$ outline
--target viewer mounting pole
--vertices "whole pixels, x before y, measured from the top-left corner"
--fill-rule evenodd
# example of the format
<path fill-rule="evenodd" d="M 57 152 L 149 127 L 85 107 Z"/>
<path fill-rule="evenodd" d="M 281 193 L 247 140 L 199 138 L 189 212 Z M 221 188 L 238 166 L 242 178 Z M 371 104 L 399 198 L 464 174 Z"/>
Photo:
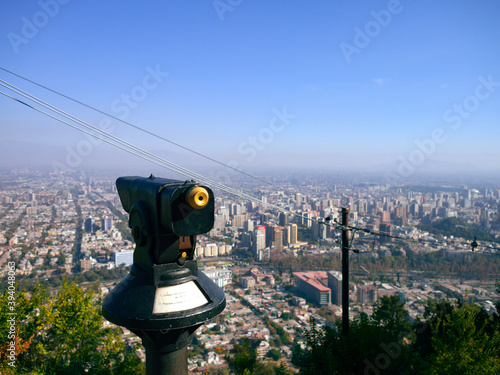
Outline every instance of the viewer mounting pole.
<path fill-rule="evenodd" d="M 349 208 L 342 208 L 342 333 L 344 336 L 348 336 L 349 322 L 349 228 L 348 230 L 349 222 Z"/>

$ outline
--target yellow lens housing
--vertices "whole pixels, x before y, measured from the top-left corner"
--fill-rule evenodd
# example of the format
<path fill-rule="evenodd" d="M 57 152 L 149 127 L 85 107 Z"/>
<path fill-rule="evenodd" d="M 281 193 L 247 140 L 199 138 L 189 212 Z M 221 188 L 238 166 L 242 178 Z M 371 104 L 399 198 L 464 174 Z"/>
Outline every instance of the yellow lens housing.
<path fill-rule="evenodd" d="M 188 191 L 186 198 L 187 203 L 193 208 L 195 209 L 199 209 L 203 208 L 208 204 L 209 200 L 209 195 L 206 189 L 202 187 L 198 186 L 195 186 Z"/>

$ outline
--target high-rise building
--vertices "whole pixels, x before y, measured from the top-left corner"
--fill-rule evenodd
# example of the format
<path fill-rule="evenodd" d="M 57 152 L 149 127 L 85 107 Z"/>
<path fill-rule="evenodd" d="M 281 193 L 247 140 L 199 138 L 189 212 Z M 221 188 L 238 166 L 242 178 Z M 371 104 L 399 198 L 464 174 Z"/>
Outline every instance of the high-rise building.
<path fill-rule="evenodd" d="M 381 215 L 380 219 L 382 223 L 385 222 L 390 222 L 391 218 L 390 220 L 390 212 L 386 211 L 385 211 L 381 213 Z"/>
<path fill-rule="evenodd" d="M 111 218 L 107 216 L 106 217 L 102 219 L 101 223 L 101 227 L 103 231 L 108 231 L 112 229 L 112 218 Z"/>
<path fill-rule="evenodd" d="M 393 226 L 389 223 L 380 223 L 379 227 L 379 231 L 383 234 L 393 235 Z M 380 235 L 379 240 L 382 243 L 388 242 L 392 239 L 390 237 L 386 236 L 381 236 Z"/>
<path fill-rule="evenodd" d="M 312 216 L 310 212 L 304 212 L 302 216 L 304 218 L 302 223 L 309 228 L 312 226 L 312 220 L 309 218 L 312 218 Z"/>
<path fill-rule="evenodd" d="M 287 213 L 283 212 L 280 212 L 279 217 L 279 225 L 283 227 L 285 227 L 288 223 L 288 217 Z"/>
<path fill-rule="evenodd" d="M 295 224 L 291 224 L 290 227 L 290 244 L 293 245 L 297 244 L 297 225 Z"/>
<path fill-rule="evenodd" d="M 254 222 L 252 220 L 248 220 L 243 223 L 243 227 L 245 232 L 253 232 L 254 228 Z"/>
<path fill-rule="evenodd" d="M 84 223 L 84 228 L 85 232 L 89 233 L 94 232 L 95 228 L 95 220 L 91 217 L 90 217 L 86 219 Z"/>
<path fill-rule="evenodd" d="M 224 221 L 226 222 L 229 220 L 230 216 L 230 211 L 229 207 L 223 206 L 221 207 L 219 207 L 216 213 L 216 214 L 221 215 L 224 217 Z"/>
<path fill-rule="evenodd" d="M 331 290 L 331 303 L 334 304 L 341 306 L 342 304 L 342 275 L 340 272 L 336 271 L 330 271 L 326 274 L 328 274 L 328 286 Z"/>
<path fill-rule="evenodd" d="M 377 301 L 378 297 L 378 287 L 377 287 L 373 285 L 358 285 L 357 293 L 358 301 L 358 302 L 363 304 L 366 303 L 374 303 Z"/>
<path fill-rule="evenodd" d="M 254 233 L 252 249 L 256 255 L 257 253 L 258 255 L 258 251 L 265 248 L 266 246 L 266 240 L 265 227 L 263 226 L 258 226 L 255 231 Z"/>
<path fill-rule="evenodd" d="M 254 202 L 247 202 L 245 205 L 246 211 L 252 213 L 250 212 L 254 212 L 256 205 L 256 203 Z"/>
<path fill-rule="evenodd" d="M 274 227 L 273 237 L 273 241 L 272 245 L 276 250 L 278 256 L 280 255 L 283 249 L 283 235 L 282 228 L 279 226 L 275 226 L 277 227 Z"/>
<path fill-rule="evenodd" d="M 303 196 L 299 193 L 297 193 L 295 198 L 296 200 L 296 204 L 299 208 L 303 202 Z"/>
<path fill-rule="evenodd" d="M 247 248 L 251 247 L 251 241 L 252 237 L 251 233 L 247 232 L 243 232 L 245 233 L 242 233 L 240 238 L 241 244 L 243 247 L 247 247 Z"/>
<path fill-rule="evenodd" d="M 270 247 L 273 245 L 274 237 L 274 226 L 269 224 L 265 226 L 266 246 L 266 247 Z"/>
<path fill-rule="evenodd" d="M 318 221 L 314 221 L 312 225 L 313 238 L 316 240 L 320 239 L 324 239 L 326 238 L 327 230 L 327 226 L 323 224 L 319 224 L 321 223 Z"/>
<path fill-rule="evenodd" d="M 290 238 L 291 230 L 290 225 L 288 225 L 284 228 L 283 229 L 283 243 L 287 245 L 291 244 L 290 243 Z"/>
<path fill-rule="evenodd" d="M 226 222 L 225 216 L 222 214 L 216 214 L 214 220 L 214 227 L 212 227 L 216 230 L 220 230 L 224 229 Z"/>
<path fill-rule="evenodd" d="M 367 212 L 368 208 L 368 203 L 366 199 L 359 199 L 358 202 L 358 211 L 359 213 L 363 213 Z"/>
<path fill-rule="evenodd" d="M 232 225 L 233 227 L 242 228 L 245 220 L 246 219 L 246 215 L 241 214 L 237 214 L 232 217 Z"/>
<path fill-rule="evenodd" d="M 270 215 L 271 217 L 270 213 L 262 213 L 260 216 L 260 222 L 261 224 L 265 224 L 270 221 Z"/>

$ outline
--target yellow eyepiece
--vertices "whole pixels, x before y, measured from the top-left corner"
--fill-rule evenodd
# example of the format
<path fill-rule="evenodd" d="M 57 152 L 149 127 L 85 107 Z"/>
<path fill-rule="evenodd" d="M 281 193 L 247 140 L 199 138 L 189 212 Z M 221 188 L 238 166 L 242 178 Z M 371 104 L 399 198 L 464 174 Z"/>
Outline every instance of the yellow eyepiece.
<path fill-rule="evenodd" d="M 198 186 L 195 186 L 188 191 L 186 198 L 187 203 L 193 208 L 196 209 L 200 209 L 205 207 L 208 203 L 209 199 L 209 195 L 206 189 L 202 187 Z"/>

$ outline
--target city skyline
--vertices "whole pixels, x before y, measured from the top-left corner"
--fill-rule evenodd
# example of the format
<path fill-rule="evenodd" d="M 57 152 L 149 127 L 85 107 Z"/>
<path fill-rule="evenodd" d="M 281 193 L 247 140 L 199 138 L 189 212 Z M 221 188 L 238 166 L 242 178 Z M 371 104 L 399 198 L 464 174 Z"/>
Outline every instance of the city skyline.
<path fill-rule="evenodd" d="M 447 3 L 400 1 L 317 3 L 307 6 L 297 2 L 275 2 L 214 1 L 195 5 L 183 2 L 129 4 L 118 7 L 114 4 L 65 2 L 52 0 L 30 3 L 4 2 L 0 8 L 6 16 L 0 27 L 2 60 L 0 78 L 86 121 L 151 152 L 186 167 L 218 166 L 216 164 L 60 97 L 6 72 L 11 71 L 186 147 L 234 167 L 248 170 L 266 167 L 325 167 L 383 172 L 401 182 L 423 172 L 498 172 L 500 157 L 498 145 L 500 110 L 500 54 L 496 46 L 500 33 L 495 17 L 500 5 L 492 1 Z M 0 100 L 1 119 L 0 168 L 30 166 L 74 169 L 100 167 L 148 167 L 146 163 L 2 96 Z M 1 91 L 13 94 L 2 86 Z"/>

